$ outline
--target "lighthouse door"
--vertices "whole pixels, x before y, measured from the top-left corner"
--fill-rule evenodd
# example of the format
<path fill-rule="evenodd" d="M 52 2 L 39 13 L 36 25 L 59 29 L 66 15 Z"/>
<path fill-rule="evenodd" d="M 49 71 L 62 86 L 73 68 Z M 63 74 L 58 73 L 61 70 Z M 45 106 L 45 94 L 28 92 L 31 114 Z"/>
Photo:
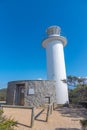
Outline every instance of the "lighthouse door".
<path fill-rule="evenodd" d="M 20 88 L 20 96 L 19 105 L 24 105 L 24 87 L 22 85 Z"/>
<path fill-rule="evenodd" d="M 17 98 L 16 102 L 17 100 L 16 104 L 19 105 L 20 105 L 24 106 L 24 98 L 25 86 L 24 84 L 17 84 Z"/>

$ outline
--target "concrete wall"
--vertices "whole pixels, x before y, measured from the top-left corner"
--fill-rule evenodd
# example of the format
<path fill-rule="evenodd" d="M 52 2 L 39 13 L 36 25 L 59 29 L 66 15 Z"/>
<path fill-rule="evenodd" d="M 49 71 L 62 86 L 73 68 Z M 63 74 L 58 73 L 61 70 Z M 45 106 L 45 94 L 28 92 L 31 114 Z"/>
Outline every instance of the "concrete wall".
<path fill-rule="evenodd" d="M 29 106 L 39 106 L 44 104 L 46 99 L 45 97 L 50 97 L 50 101 L 53 102 L 57 101 L 56 100 L 55 84 L 55 81 L 45 80 L 23 80 L 21 81 L 16 81 L 10 82 L 8 83 L 7 96 L 7 104 L 13 104 L 18 105 L 17 102 L 18 99 L 17 94 L 17 85 L 19 84 L 21 84 L 19 85 L 24 84 L 24 89 L 25 87 L 24 92 L 24 105 Z M 34 91 L 34 94 L 30 94 L 29 91 L 31 89 L 35 90 Z"/>

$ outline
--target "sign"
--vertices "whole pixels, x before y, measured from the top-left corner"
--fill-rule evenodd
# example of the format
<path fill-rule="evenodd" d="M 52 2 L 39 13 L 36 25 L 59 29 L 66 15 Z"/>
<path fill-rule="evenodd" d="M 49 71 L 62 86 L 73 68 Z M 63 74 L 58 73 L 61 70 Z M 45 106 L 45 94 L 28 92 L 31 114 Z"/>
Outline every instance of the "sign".
<path fill-rule="evenodd" d="M 28 93 L 29 94 L 34 94 L 34 88 L 29 88 Z"/>

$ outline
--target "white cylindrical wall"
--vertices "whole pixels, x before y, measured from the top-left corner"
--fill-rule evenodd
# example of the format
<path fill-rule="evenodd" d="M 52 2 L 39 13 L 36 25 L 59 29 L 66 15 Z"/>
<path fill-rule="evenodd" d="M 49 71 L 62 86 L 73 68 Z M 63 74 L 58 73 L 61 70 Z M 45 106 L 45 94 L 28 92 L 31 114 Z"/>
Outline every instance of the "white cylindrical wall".
<path fill-rule="evenodd" d="M 57 40 L 53 40 L 51 41 L 46 44 L 46 49 L 47 65 L 47 76 L 49 80 L 55 80 L 56 82 L 56 91 L 57 103 L 59 104 L 63 104 L 68 103 L 68 93 L 67 84 L 65 84 L 62 80 L 66 79 L 66 74 L 65 65 L 64 56 L 63 47 L 63 43 L 61 41 Z"/>

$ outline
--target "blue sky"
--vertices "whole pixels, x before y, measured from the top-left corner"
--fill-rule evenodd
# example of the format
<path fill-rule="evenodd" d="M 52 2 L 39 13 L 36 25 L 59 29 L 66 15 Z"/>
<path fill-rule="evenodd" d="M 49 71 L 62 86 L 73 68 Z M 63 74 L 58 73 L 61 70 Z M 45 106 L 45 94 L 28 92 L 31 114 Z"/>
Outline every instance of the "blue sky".
<path fill-rule="evenodd" d="M 43 49 L 41 43 L 42 39 L 46 36 L 45 32 L 46 28 L 52 25 L 58 25 L 61 27 L 62 31 L 62 35 L 66 36 L 68 40 L 68 44 L 67 45 L 64 49 L 65 55 L 66 67 L 67 75 L 86 76 L 87 76 L 87 0 L 30 0 L 0 0 L 0 85 L 1 87 L 5 87 L 8 81 L 16 80 L 29 79 L 37 79 L 39 78 L 46 79 L 46 58 L 45 49 Z"/>

